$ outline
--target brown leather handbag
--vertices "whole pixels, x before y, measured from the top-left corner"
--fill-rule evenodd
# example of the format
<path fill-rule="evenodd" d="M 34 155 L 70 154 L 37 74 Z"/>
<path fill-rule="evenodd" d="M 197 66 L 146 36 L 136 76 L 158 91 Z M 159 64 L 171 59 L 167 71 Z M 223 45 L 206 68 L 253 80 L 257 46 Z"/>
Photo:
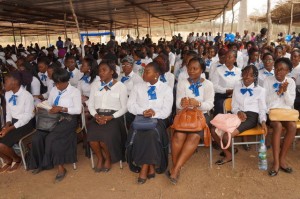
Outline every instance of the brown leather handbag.
<path fill-rule="evenodd" d="M 201 111 L 196 108 L 185 108 L 177 113 L 174 119 L 173 125 L 170 127 L 172 128 L 176 131 L 183 132 L 195 132 L 204 131 L 204 142 L 205 146 L 209 146 L 210 144 L 210 131 L 208 126 L 204 115 Z"/>

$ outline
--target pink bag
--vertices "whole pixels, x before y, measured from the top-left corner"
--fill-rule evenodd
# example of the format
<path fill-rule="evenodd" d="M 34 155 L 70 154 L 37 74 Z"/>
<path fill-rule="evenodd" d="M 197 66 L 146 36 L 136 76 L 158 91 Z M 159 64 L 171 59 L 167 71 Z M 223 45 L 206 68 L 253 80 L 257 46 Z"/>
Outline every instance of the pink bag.
<path fill-rule="evenodd" d="M 221 141 L 221 147 L 222 149 L 226 149 L 230 146 L 231 138 L 231 134 L 241 123 L 241 121 L 237 115 L 233 114 L 219 114 L 215 116 L 213 120 L 210 121 L 211 124 L 216 127 L 216 132 L 219 137 L 220 137 Z M 225 133 L 229 134 L 228 135 L 228 142 L 226 147 L 223 146 L 222 138 Z"/>

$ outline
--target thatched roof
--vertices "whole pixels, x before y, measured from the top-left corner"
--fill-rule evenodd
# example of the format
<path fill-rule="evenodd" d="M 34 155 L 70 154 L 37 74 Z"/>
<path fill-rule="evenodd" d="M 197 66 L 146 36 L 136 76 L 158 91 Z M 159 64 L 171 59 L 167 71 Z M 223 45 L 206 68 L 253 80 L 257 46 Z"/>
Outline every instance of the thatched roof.
<path fill-rule="evenodd" d="M 81 31 L 109 30 L 112 23 L 113 30 L 118 29 L 136 28 L 138 19 L 139 26 L 144 28 L 158 26 L 180 24 L 187 24 L 195 22 L 212 20 L 218 18 L 222 13 L 224 6 L 228 10 L 232 8 L 232 1 L 236 4 L 239 0 L 73 0 L 74 8 L 77 15 Z M 68 0 L 0 0 L 0 35 L 13 35 L 12 22 L 14 25 L 15 34 L 30 35 L 55 34 L 64 32 L 64 16 L 66 13 L 66 24 L 68 32 L 76 32 L 76 25 L 73 18 Z"/>

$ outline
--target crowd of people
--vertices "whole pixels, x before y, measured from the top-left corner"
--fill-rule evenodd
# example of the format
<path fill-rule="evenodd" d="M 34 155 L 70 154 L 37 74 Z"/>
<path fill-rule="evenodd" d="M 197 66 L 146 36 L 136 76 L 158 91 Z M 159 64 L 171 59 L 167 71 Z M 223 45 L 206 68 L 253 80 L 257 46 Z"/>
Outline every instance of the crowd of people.
<path fill-rule="evenodd" d="M 288 150 L 294 139 L 297 130 L 295 122 L 270 121 L 268 115 L 269 110 L 275 108 L 296 109 L 300 111 L 300 63 L 300 54 L 296 37 L 289 42 L 282 40 L 268 45 L 266 37 L 267 29 L 263 28 L 258 35 L 250 34 L 245 29 L 243 37 L 236 33 L 235 41 L 223 41 L 220 33 L 213 37 L 212 32 L 199 34 L 190 33 L 185 42 L 179 33 L 170 40 L 160 39 L 157 43 L 153 43 L 149 35 L 136 42 L 129 34 L 126 42 L 118 44 L 113 35 L 107 45 L 89 42 L 84 47 L 84 56 L 81 48 L 69 42 L 64 44 L 59 37 L 56 45 L 48 48 L 32 45 L 25 48 L 24 45 L 0 47 L 1 82 L 3 90 L 2 105 L 6 115 L 0 135 L 0 156 L 4 162 L 0 172 L 14 172 L 21 165 L 21 159 L 13 149 L 13 145 L 35 128 L 35 114 L 40 103 L 45 101 L 51 106 L 49 114 L 59 114 L 61 118 L 58 124 L 49 130 L 37 129 L 33 135 L 27 163 L 33 174 L 57 167 L 56 182 L 65 178 L 67 171 L 63 165 L 77 161 L 76 147 L 77 143 L 76 129 L 80 123 L 79 116 L 84 110 L 87 126 L 86 139 L 97 159 L 94 172 L 110 172 L 113 163 L 126 160 L 131 171 L 138 173 L 137 183 L 143 184 L 149 179 L 155 178 L 155 173 L 166 173 L 171 183 L 176 184 L 182 167 L 194 153 L 203 136 L 203 131 L 193 132 L 167 131 L 178 111 L 188 107 L 192 107 L 201 110 L 210 129 L 215 149 L 219 149 L 221 142 L 228 143 L 226 137 L 221 141 L 210 121 L 216 115 L 223 112 L 223 104 L 226 99 L 232 98 L 232 113 L 239 117 L 241 124 L 232 132 L 233 137 L 260 124 L 267 134 L 272 127 L 272 139 L 273 163 L 267 173 L 271 176 L 276 176 L 280 170 L 289 173 L 294 172 L 286 160 Z M 132 126 L 133 121 L 140 116 L 157 119 L 156 128 L 136 131 Z M 229 149 L 224 149 L 216 165 L 222 165 L 232 161 L 232 155 Z M 280 142 L 283 127 L 287 130 L 282 146 Z M 169 145 L 173 164 L 168 164 Z"/>

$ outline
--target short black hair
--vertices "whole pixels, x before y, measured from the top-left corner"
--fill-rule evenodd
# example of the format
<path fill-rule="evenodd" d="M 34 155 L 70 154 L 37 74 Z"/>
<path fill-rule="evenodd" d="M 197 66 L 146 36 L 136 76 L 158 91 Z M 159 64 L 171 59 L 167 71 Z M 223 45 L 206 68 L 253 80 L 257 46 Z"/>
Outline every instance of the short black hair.
<path fill-rule="evenodd" d="M 289 71 L 292 71 L 293 67 L 292 62 L 291 63 L 290 59 L 283 57 L 282 58 L 278 58 L 275 62 L 274 66 L 276 69 L 276 67 L 279 63 L 283 63 L 287 65 L 289 69 Z"/>
<path fill-rule="evenodd" d="M 53 72 L 52 78 L 55 83 L 68 82 L 70 78 L 70 75 L 68 71 L 62 68 L 55 68 Z"/>
<path fill-rule="evenodd" d="M 283 51 L 283 47 L 280 45 L 278 46 L 277 47 L 276 45 L 275 50 L 277 50 L 279 49 Z"/>
<path fill-rule="evenodd" d="M 156 72 L 160 74 L 162 74 L 162 72 L 160 68 L 158 63 L 155 61 L 154 62 L 150 62 L 146 67 L 152 67 L 155 71 Z"/>
<path fill-rule="evenodd" d="M 254 85 L 257 86 L 258 82 L 258 78 L 259 72 L 256 66 L 251 64 L 252 65 L 249 65 L 243 68 L 241 72 L 242 72 L 241 75 L 244 75 L 242 74 L 252 69 L 254 77 Z"/>
<path fill-rule="evenodd" d="M 45 56 L 41 56 L 43 57 L 39 57 L 37 61 L 39 65 L 39 63 L 41 63 L 45 64 L 47 66 L 51 65 L 49 64 L 51 63 L 49 58 Z"/>
<path fill-rule="evenodd" d="M 88 66 L 89 66 L 90 70 L 90 76 L 91 78 L 89 83 L 91 84 L 94 80 L 96 78 L 98 71 L 98 65 L 96 60 L 92 58 L 86 57 L 85 56 L 84 61 L 86 61 Z"/>
<path fill-rule="evenodd" d="M 266 56 L 270 56 L 274 59 L 272 60 L 275 60 L 274 55 L 272 53 L 266 52 L 268 53 L 264 53 L 262 59 L 264 60 Z"/>
<path fill-rule="evenodd" d="M 204 60 L 201 58 L 198 57 L 196 58 L 197 57 L 193 58 L 188 62 L 190 63 L 194 61 L 199 63 L 199 64 L 201 68 L 203 73 L 204 73 L 206 69 L 206 65 Z"/>
<path fill-rule="evenodd" d="M 113 79 L 117 79 L 118 77 L 118 75 L 116 71 L 116 65 L 114 60 L 103 60 L 99 65 L 98 70 L 100 69 L 101 65 L 107 65 L 110 69 L 111 70 L 114 72 L 112 76 Z"/>
<path fill-rule="evenodd" d="M 146 58 L 145 57 L 145 54 L 140 50 L 135 50 L 134 53 L 136 56 L 142 59 Z"/>

